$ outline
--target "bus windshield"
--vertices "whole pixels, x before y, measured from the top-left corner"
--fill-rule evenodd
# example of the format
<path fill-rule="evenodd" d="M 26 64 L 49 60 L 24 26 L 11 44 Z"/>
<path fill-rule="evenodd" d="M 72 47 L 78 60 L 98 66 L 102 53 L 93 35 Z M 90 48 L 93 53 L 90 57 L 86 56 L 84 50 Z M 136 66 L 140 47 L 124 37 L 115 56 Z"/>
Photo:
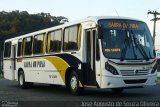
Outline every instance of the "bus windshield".
<path fill-rule="evenodd" d="M 147 60 L 152 59 L 155 57 L 154 54 L 154 48 L 152 39 L 151 35 L 147 26 L 144 22 L 132 20 L 116 19 L 110 20 L 112 19 L 102 19 L 104 20 L 99 20 L 99 22 L 98 23 L 101 28 L 101 31 L 103 35 L 102 43 L 102 47 L 103 51 L 105 57 L 114 59 L 127 60 Z"/>

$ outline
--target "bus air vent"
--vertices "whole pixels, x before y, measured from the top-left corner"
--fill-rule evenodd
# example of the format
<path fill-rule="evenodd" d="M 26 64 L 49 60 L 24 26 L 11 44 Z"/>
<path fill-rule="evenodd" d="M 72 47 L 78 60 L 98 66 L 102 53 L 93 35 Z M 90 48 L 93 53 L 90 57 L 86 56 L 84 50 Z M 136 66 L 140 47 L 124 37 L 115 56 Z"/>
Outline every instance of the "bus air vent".
<path fill-rule="evenodd" d="M 120 70 L 122 76 L 135 76 L 144 75 L 148 75 L 149 71 L 150 70 Z"/>
<path fill-rule="evenodd" d="M 137 80 L 125 80 L 123 81 L 127 84 L 135 84 L 140 83 L 144 83 L 148 80 L 146 79 L 139 79 Z"/>

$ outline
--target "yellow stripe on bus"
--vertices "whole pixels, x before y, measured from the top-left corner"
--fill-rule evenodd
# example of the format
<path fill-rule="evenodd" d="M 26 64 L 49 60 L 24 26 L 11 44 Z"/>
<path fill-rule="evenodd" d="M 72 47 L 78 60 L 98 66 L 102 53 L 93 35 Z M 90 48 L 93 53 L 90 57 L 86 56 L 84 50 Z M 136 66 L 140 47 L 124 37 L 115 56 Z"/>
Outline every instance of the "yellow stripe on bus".
<path fill-rule="evenodd" d="M 50 44 L 51 36 L 50 38 L 51 34 L 50 32 L 46 35 L 48 36 L 47 43 L 47 52 L 50 52 Z"/>
<path fill-rule="evenodd" d="M 78 44 L 77 42 L 78 45 L 78 49 L 80 49 L 81 41 L 81 32 L 82 26 L 80 24 L 78 31 L 78 39 L 77 40 Z"/>
<path fill-rule="evenodd" d="M 69 66 L 64 60 L 58 57 L 53 56 L 51 57 L 45 57 L 45 59 L 46 59 L 52 63 L 60 74 L 62 79 L 64 82 L 65 84 L 65 74 L 66 70 Z"/>

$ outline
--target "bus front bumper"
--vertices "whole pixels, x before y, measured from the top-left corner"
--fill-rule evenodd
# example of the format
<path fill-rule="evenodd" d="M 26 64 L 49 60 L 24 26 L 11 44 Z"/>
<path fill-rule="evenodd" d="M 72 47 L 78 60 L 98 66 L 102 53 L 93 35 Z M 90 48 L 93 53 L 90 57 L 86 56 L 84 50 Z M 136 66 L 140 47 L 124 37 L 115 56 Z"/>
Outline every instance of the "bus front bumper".
<path fill-rule="evenodd" d="M 132 87 L 143 86 L 156 85 L 157 78 L 157 74 L 155 72 L 155 74 L 144 76 L 107 76 L 103 75 L 102 78 L 102 82 L 100 88 L 119 88 Z"/>

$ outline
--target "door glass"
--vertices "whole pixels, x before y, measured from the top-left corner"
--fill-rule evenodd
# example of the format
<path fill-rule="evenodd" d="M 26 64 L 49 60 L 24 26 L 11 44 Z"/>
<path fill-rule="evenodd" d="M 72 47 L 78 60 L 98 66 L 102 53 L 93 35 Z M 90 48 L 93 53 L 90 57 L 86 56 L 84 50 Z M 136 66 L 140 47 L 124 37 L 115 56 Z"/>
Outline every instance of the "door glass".
<path fill-rule="evenodd" d="M 95 79 L 96 81 L 95 76 L 95 37 L 96 31 L 94 30 L 90 30 L 86 32 L 86 60 L 87 66 L 86 70 L 87 68 L 86 72 L 86 76 L 87 84 L 94 85 L 95 85 L 96 82 Z"/>
<path fill-rule="evenodd" d="M 90 38 L 91 32 L 89 31 L 87 31 L 87 41 L 86 42 L 87 46 L 86 50 L 87 54 L 87 62 L 88 66 L 91 66 L 91 45 Z"/>
<path fill-rule="evenodd" d="M 16 46 L 14 46 L 16 45 L 12 46 L 12 55 L 13 53 L 12 60 L 13 58 L 12 62 L 13 60 L 12 65 L 14 71 L 16 68 Z"/>

